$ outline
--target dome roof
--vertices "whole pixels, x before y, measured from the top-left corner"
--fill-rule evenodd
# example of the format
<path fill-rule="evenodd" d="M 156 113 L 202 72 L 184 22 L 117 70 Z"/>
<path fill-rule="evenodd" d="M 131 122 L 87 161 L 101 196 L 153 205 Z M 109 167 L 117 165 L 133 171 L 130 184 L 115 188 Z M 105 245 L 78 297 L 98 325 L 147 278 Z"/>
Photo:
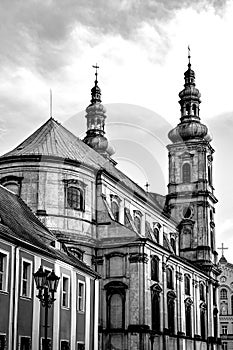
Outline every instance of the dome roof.
<path fill-rule="evenodd" d="M 173 129 L 169 132 L 168 136 L 171 141 L 175 143 L 175 142 L 179 142 L 186 141 L 193 139 L 201 139 L 205 138 L 208 133 L 208 128 L 204 125 L 196 121 L 193 121 L 189 122 L 183 122 L 179 124 Z"/>

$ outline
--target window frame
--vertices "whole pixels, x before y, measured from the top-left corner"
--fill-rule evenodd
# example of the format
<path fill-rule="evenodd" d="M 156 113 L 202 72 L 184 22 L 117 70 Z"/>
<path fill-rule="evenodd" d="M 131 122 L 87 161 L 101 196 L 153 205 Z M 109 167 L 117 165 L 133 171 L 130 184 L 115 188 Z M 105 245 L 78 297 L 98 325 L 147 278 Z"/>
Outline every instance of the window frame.
<path fill-rule="evenodd" d="M 227 335 L 228 333 L 228 325 L 224 324 L 225 325 L 221 324 L 221 334 Z"/>
<path fill-rule="evenodd" d="M 9 252 L 5 250 L 1 249 L 0 250 L 0 255 L 4 256 L 3 257 L 3 271 L 0 271 L 1 276 L 3 276 L 2 281 L 3 287 L 4 288 L 0 289 L 0 293 L 6 293 L 8 292 L 8 288 L 9 270 Z"/>
<path fill-rule="evenodd" d="M 21 263 L 21 279 L 20 296 L 22 298 L 31 299 L 32 297 L 32 279 L 33 263 L 32 261 L 23 257 L 22 256 Z M 25 278 L 23 277 L 24 275 L 24 263 L 28 264 L 29 268 L 28 276 L 28 280 L 26 280 L 27 286 L 27 295 L 25 295 L 23 294 L 24 290 L 24 286 Z"/>
<path fill-rule="evenodd" d="M 62 273 L 61 279 L 62 283 L 61 288 L 61 308 L 65 309 L 69 309 L 70 307 L 70 276 L 66 274 L 64 274 Z M 64 279 L 66 279 L 68 281 L 67 286 L 67 291 L 64 291 Z M 67 302 L 65 306 L 63 303 L 63 301 L 64 293 L 67 298 Z"/>
<path fill-rule="evenodd" d="M 228 292 L 226 288 L 224 287 L 225 288 L 221 288 L 219 294 L 220 300 L 227 300 L 228 298 Z"/>
<path fill-rule="evenodd" d="M 189 275 L 185 274 L 184 277 L 184 287 L 185 295 L 189 295 L 190 297 L 191 293 L 191 279 Z"/>
<path fill-rule="evenodd" d="M 85 342 L 81 341 L 77 341 L 77 350 L 85 350 Z M 80 349 L 79 345 L 83 346 L 83 349 Z"/>
<path fill-rule="evenodd" d="M 70 348 L 70 340 L 66 339 L 60 339 L 60 350 L 62 350 L 62 342 L 64 342 L 68 343 L 68 349 L 67 350 L 71 349 Z"/>
<path fill-rule="evenodd" d="M 188 162 L 184 162 L 182 165 L 182 182 L 185 183 L 190 183 L 191 181 L 191 164 Z"/>
<path fill-rule="evenodd" d="M 159 282 L 159 260 L 160 260 L 158 256 L 156 255 L 152 255 L 151 258 L 151 280 L 154 281 Z"/>
<path fill-rule="evenodd" d="M 85 309 L 86 299 L 86 285 L 85 281 L 79 280 L 78 278 L 77 285 L 77 311 L 80 313 L 84 313 L 86 308 Z M 83 285 L 83 294 L 81 297 L 79 294 L 79 285 Z M 82 309 L 80 309 L 79 304 L 80 300 L 82 300 L 82 305 L 83 303 L 82 307 L 83 305 Z"/>
<path fill-rule="evenodd" d="M 43 340 L 45 340 L 45 337 L 40 337 L 40 350 L 46 350 L 48 349 L 45 349 L 46 347 L 45 345 L 45 348 L 43 346 Z M 47 339 L 48 343 L 48 348 L 51 350 L 52 348 L 52 338 L 48 337 Z"/>
<path fill-rule="evenodd" d="M 25 350 L 21 348 L 22 344 L 22 339 L 28 339 L 29 340 L 29 344 L 27 345 L 29 345 L 28 350 L 31 350 L 31 337 L 29 336 L 19 336 L 19 343 L 20 347 L 19 345 L 19 350 Z"/>
<path fill-rule="evenodd" d="M 174 287 L 174 278 L 173 273 L 174 273 L 173 269 L 169 266 L 168 268 L 167 266 L 166 277 L 166 283 L 167 289 L 172 289 L 173 291 Z M 171 280 L 168 279 L 168 275 L 169 271 L 170 273 Z"/>
<path fill-rule="evenodd" d="M 7 347 L 7 338 L 6 333 L 0 333 L 0 338 L 3 337 L 5 338 L 1 340 L 5 341 L 4 342 L 4 346 L 3 349 L 0 350 L 6 350 L 7 349 L 6 345 Z"/>

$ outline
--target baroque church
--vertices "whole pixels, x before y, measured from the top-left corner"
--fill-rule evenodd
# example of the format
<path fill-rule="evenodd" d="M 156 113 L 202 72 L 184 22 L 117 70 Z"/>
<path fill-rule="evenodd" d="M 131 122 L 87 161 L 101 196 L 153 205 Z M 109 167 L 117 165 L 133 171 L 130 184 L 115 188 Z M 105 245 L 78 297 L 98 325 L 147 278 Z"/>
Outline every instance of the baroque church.
<path fill-rule="evenodd" d="M 181 116 L 178 124 L 169 134 L 170 143 L 167 147 L 169 164 L 168 194 L 164 196 L 156 193 L 145 191 L 131 179 L 118 169 L 105 129 L 106 110 L 101 101 L 101 93 L 96 76 L 94 86 L 91 90 L 91 102 L 86 111 L 87 129 L 85 138 L 81 140 L 52 118 L 51 118 L 16 148 L 0 157 L 0 184 L 15 192 L 31 209 L 40 220 L 72 254 L 90 266 L 100 277 L 98 335 L 98 350 L 123 350 L 128 349 L 153 350 L 216 350 L 221 348 L 218 325 L 218 279 L 219 272 L 215 242 L 215 226 L 214 219 L 216 199 L 213 186 L 212 171 L 214 150 L 211 145 L 211 139 L 206 126 L 200 121 L 200 93 L 195 84 L 195 74 L 192 69 L 189 56 L 188 68 L 184 75 L 184 88 L 179 94 L 179 100 Z M 76 350 L 77 346 L 73 345 L 69 349 Z M 71 287 L 71 303 L 74 297 Z"/>

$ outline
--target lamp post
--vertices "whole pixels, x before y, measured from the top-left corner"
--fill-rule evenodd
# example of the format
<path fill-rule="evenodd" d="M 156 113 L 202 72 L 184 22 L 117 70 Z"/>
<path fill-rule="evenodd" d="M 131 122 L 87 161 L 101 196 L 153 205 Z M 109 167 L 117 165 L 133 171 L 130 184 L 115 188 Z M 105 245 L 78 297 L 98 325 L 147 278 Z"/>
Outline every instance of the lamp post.
<path fill-rule="evenodd" d="M 44 334 L 45 340 L 45 350 L 49 350 L 48 343 L 47 330 L 48 332 L 48 310 L 54 302 L 55 300 L 54 295 L 57 290 L 58 285 L 60 277 L 56 276 L 53 270 L 50 272 L 44 271 L 42 266 L 41 265 L 37 272 L 33 274 L 36 286 L 39 292 L 37 296 L 39 299 L 43 307 L 45 307 L 45 326 L 44 324 L 45 330 Z"/>

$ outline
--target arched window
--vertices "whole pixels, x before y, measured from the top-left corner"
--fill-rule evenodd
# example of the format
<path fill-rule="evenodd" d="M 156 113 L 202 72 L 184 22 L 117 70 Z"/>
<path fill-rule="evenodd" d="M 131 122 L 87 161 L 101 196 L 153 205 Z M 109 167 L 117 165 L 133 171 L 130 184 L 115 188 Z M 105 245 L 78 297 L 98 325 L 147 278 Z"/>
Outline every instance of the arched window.
<path fill-rule="evenodd" d="M 211 186 L 212 184 L 212 171 L 210 163 L 208 166 L 208 181 Z"/>
<path fill-rule="evenodd" d="M 122 295 L 115 293 L 116 294 L 112 294 L 109 301 L 109 324 L 110 328 L 122 328 L 123 324 L 123 302 Z"/>
<path fill-rule="evenodd" d="M 231 313 L 233 316 L 233 294 L 231 297 Z"/>
<path fill-rule="evenodd" d="M 107 327 L 113 329 L 124 329 L 125 325 L 125 296 L 127 287 L 124 283 L 115 281 L 117 282 L 111 282 L 107 284 L 104 288 L 106 289 L 107 303 Z"/>
<path fill-rule="evenodd" d="M 141 217 L 138 215 L 134 215 L 134 224 L 137 232 L 140 233 L 141 233 Z"/>
<path fill-rule="evenodd" d="M 157 332 L 160 331 L 160 297 L 158 292 L 156 291 L 152 291 L 152 330 L 157 331 Z"/>
<path fill-rule="evenodd" d="M 204 339 L 205 339 L 206 335 L 205 336 L 206 332 L 206 322 L 205 309 L 201 308 L 200 312 L 200 316 L 201 330 L 201 338 Z"/>
<path fill-rule="evenodd" d="M 0 179 L 0 184 L 7 188 L 9 190 L 18 195 L 20 195 L 22 181 L 23 177 L 19 177 L 11 175 L 10 176 L 6 176 Z"/>
<path fill-rule="evenodd" d="M 158 257 L 154 256 L 152 256 L 151 261 L 151 279 L 154 281 L 159 281 L 159 261 Z"/>
<path fill-rule="evenodd" d="M 191 168 L 189 163 L 184 163 L 182 169 L 182 174 L 183 182 L 185 183 L 189 183 L 191 179 Z"/>
<path fill-rule="evenodd" d="M 172 294 L 168 292 L 167 298 L 167 302 L 168 318 L 168 328 L 170 333 L 174 333 L 175 319 L 175 296 Z"/>
<path fill-rule="evenodd" d="M 190 104 L 186 104 L 186 115 L 189 115 L 190 113 Z"/>
<path fill-rule="evenodd" d="M 203 283 L 200 283 L 200 299 L 201 301 L 205 301 L 205 298 L 204 285 Z"/>
<path fill-rule="evenodd" d="M 224 288 L 223 287 L 220 291 L 220 299 L 227 299 L 227 290 Z"/>
<path fill-rule="evenodd" d="M 186 275 L 184 279 L 185 287 L 185 293 L 186 295 L 190 295 L 190 278 L 187 276 Z"/>
<path fill-rule="evenodd" d="M 167 268 L 167 274 L 166 272 L 167 278 L 167 288 L 172 289 L 173 289 L 173 273 L 171 268 Z"/>
<path fill-rule="evenodd" d="M 195 104 L 192 105 L 193 115 L 196 116 L 197 112 L 197 108 Z"/>
<path fill-rule="evenodd" d="M 70 208 L 78 210 L 84 210 L 83 192 L 83 190 L 79 188 L 73 186 L 69 186 L 67 190 L 67 203 Z"/>
<path fill-rule="evenodd" d="M 173 237 L 170 239 L 170 243 L 173 250 L 176 255 L 176 241 Z"/>
<path fill-rule="evenodd" d="M 118 221 L 119 221 L 119 205 L 114 201 L 112 201 L 111 204 L 111 209 L 115 220 Z"/>
<path fill-rule="evenodd" d="M 186 336 L 190 336 L 191 338 L 192 334 L 192 321 L 191 308 L 191 304 L 187 303 L 186 302 L 185 309 L 185 314 L 186 330 Z"/>

